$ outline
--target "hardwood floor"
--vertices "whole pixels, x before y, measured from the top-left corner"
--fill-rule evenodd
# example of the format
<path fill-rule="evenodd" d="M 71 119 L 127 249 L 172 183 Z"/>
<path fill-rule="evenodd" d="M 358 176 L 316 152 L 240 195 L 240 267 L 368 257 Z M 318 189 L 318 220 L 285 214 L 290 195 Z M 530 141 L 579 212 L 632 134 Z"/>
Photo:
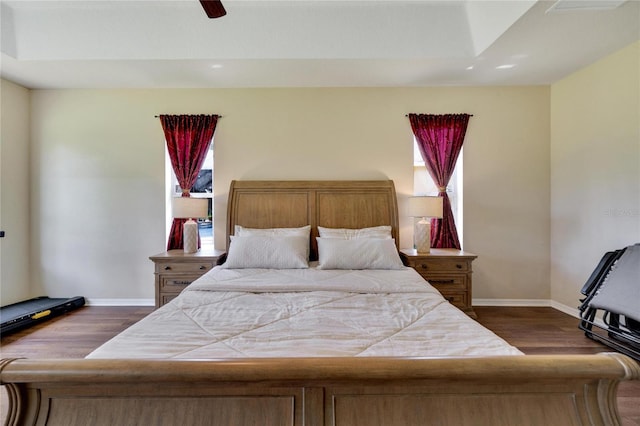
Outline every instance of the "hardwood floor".
<path fill-rule="evenodd" d="M 83 358 L 96 348 L 123 330 L 153 311 L 154 307 L 108 307 L 86 306 L 79 309 L 52 319 L 27 329 L 2 337 L 0 341 L 0 353 L 3 358 Z"/>
<path fill-rule="evenodd" d="M 480 323 L 528 355 L 539 354 L 592 354 L 602 352 L 614 352 L 613 349 L 587 338 L 582 331 L 578 329 L 578 319 L 551 308 L 527 307 L 474 307 Z M 624 426 L 640 426 L 640 381 L 628 382 L 621 382 L 618 391 L 618 402 L 619 412 Z"/>
<path fill-rule="evenodd" d="M 2 358 L 24 357 L 29 358 L 80 358 L 85 356 L 98 346 L 152 311 L 153 307 L 85 307 L 24 330 L 2 337 L 0 344 L 0 354 Z M 507 307 L 474 307 L 479 322 L 527 354 L 586 354 L 613 350 L 587 338 L 577 327 L 577 319 L 551 308 Z M 640 426 L 640 381 L 621 383 L 618 390 L 618 404 L 623 426 Z M 2 413 L 6 412 L 6 394 L 2 389 Z"/>

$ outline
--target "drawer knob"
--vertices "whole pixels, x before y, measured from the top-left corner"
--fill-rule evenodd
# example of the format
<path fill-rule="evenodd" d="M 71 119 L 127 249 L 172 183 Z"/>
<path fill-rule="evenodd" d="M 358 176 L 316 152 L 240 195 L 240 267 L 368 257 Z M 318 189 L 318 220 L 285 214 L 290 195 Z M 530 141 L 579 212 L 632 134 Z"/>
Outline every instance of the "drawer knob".
<path fill-rule="evenodd" d="M 424 264 L 422 264 L 419 266 L 423 269 L 428 269 L 428 265 L 423 263 Z"/>
<path fill-rule="evenodd" d="M 172 269 L 171 266 L 166 266 L 165 265 L 164 270 L 171 270 Z"/>
<path fill-rule="evenodd" d="M 207 269 L 206 266 L 202 265 L 198 268 L 201 270 L 203 270 Z"/>
<path fill-rule="evenodd" d="M 447 297 L 446 296 L 446 300 L 451 303 L 453 303 L 455 298 L 451 296 Z"/>
<path fill-rule="evenodd" d="M 460 264 L 456 264 L 456 268 L 458 269 L 462 269 L 464 267 Z"/>

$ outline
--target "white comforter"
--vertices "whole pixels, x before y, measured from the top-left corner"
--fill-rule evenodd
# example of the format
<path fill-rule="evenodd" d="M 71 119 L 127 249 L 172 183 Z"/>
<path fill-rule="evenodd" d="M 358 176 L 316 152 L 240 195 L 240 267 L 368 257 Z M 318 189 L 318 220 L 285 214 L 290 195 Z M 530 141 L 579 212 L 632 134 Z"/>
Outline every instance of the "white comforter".
<path fill-rule="evenodd" d="M 511 355 L 522 353 L 451 305 L 412 269 L 392 270 L 320 270 L 315 268 L 291 270 L 247 269 L 228 269 L 216 267 L 189 286 L 176 298 L 92 352 L 87 358 L 175 358 L 202 359 L 248 357 L 387 356 L 406 356 L 411 357 Z"/>

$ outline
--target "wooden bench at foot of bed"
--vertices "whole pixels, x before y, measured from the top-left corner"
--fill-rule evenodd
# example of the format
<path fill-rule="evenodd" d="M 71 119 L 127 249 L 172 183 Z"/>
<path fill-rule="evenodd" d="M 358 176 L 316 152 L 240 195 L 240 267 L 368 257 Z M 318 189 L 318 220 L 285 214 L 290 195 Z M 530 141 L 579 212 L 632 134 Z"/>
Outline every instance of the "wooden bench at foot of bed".
<path fill-rule="evenodd" d="M 616 390 L 620 380 L 636 380 L 640 378 L 640 365 L 625 355 L 607 353 L 596 355 L 525 356 L 425 359 L 393 358 L 304 358 L 213 360 L 99 360 L 95 359 L 51 360 L 8 359 L 1 362 L 0 380 L 7 388 L 10 406 L 7 421 L 9 425 L 299 425 L 311 426 L 330 425 L 475 425 L 561 425 L 615 425 L 620 423 L 616 405 Z"/>

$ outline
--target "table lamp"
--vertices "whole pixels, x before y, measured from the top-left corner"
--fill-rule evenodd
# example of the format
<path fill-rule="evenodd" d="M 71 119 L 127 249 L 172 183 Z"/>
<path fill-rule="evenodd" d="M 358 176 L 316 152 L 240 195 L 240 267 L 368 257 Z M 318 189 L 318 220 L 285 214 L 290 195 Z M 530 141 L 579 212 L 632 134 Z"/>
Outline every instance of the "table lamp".
<path fill-rule="evenodd" d="M 188 219 L 183 225 L 183 249 L 185 253 L 195 253 L 198 249 L 198 225 L 194 218 L 198 218 L 207 217 L 208 213 L 208 200 L 203 198 L 180 197 L 172 198 L 172 210 L 174 218 L 179 218 Z"/>
<path fill-rule="evenodd" d="M 443 214 L 443 198 L 438 196 L 416 196 L 414 197 L 409 197 L 409 216 L 422 218 L 414 225 L 414 246 L 418 253 L 430 253 L 431 226 L 430 218 L 442 218 Z"/>

